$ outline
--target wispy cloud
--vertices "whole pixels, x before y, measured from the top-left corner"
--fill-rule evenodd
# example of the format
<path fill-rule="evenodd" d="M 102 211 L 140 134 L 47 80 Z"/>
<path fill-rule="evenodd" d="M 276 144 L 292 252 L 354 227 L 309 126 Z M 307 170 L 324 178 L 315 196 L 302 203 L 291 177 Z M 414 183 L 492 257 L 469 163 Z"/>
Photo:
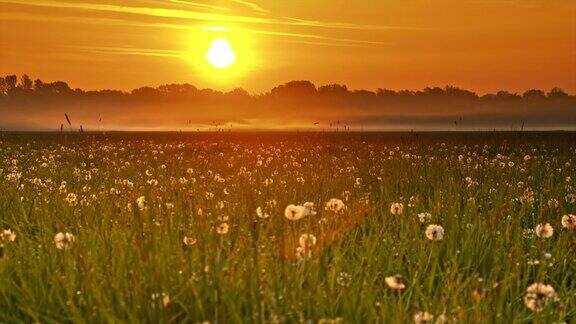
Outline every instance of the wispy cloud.
<path fill-rule="evenodd" d="M 252 34 L 274 36 L 297 39 L 301 39 L 294 42 L 313 45 L 332 46 L 359 47 L 369 47 L 389 45 L 389 42 L 385 42 L 364 40 L 345 38 L 332 37 L 314 34 L 276 31 L 250 28 L 243 28 L 242 32 Z M 168 29 L 187 30 L 192 31 L 199 28 L 207 30 L 214 30 L 214 27 L 207 27 L 201 24 L 195 25 L 183 24 L 141 22 L 131 21 L 114 18 L 92 17 L 81 17 L 67 16 L 65 22 L 73 23 L 92 24 L 101 25 L 128 26 L 158 29 Z M 62 18 L 36 14 L 26 13 L 0 13 L 0 19 L 5 20 L 23 20 L 36 21 L 63 22 Z"/>
<path fill-rule="evenodd" d="M 213 22 L 263 24 L 291 26 L 321 27 L 328 28 L 367 29 L 381 30 L 390 29 L 413 29 L 413 27 L 357 24 L 335 22 L 311 20 L 288 17 L 270 17 L 238 15 L 199 11 L 160 7 L 129 6 L 110 4 L 70 2 L 66 2 L 50 0 L 36 0 L 33 2 L 26 0 L 0 0 L 0 3 L 8 3 L 41 7 L 45 7 L 69 9 L 79 9 L 131 14 L 142 15 L 161 18 L 173 18 Z"/>
<path fill-rule="evenodd" d="M 167 0 L 168 2 L 176 4 L 189 6 L 199 8 L 205 9 L 209 9 L 225 11 L 230 11 L 231 9 L 227 7 L 218 6 L 206 4 L 192 1 L 182 0 Z M 159 1 L 159 3 L 163 2 L 165 1 Z"/>
<path fill-rule="evenodd" d="M 247 1 L 241 0 L 231 0 L 231 1 L 242 5 L 247 7 L 252 10 L 261 14 L 265 14 L 269 13 L 269 10 L 267 10 L 262 7 L 254 2 Z"/>
<path fill-rule="evenodd" d="M 186 52 L 181 51 L 158 49 L 135 48 L 123 47 L 116 47 L 94 46 L 75 46 L 74 48 L 87 52 L 99 54 L 126 55 L 150 56 L 161 57 L 174 57 L 179 58 L 186 57 Z"/>

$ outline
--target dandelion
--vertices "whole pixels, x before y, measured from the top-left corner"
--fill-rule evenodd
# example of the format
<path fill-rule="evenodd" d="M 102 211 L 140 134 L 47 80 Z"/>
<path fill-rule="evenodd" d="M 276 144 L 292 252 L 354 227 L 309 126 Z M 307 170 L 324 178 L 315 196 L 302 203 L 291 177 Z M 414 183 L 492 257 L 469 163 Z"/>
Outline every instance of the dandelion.
<path fill-rule="evenodd" d="M 167 307 L 170 303 L 170 297 L 168 293 L 162 292 L 161 294 L 159 293 L 155 293 L 151 295 L 151 298 L 153 302 L 160 301 L 163 307 Z"/>
<path fill-rule="evenodd" d="M 6 229 L 1 232 L 0 233 L 0 241 L 14 242 L 16 238 L 16 234 L 10 229 Z"/>
<path fill-rule="evenodd" d="M 69 204 L 69 205 L 73 206 L 77 205 L 77 195 L 73 193 L 69 193 L 66 197 L 65 199 Z"/>
<path fill-rule="evenodd" d="M 559 201 L 557 199 L 553 198 L 551 199 L 549 199 L 547 203 L 549 208 L 551 209 L 555 209 L 559 207 Z"/>
<path fill-rule="evenodd" d="M 417 215 L 420 222 L 422 223 L 426 223 L 430 221 L 432 216 L 431 213 L 425 212 L 421 213 L 420 213 Z"/>
<path fill-rule="evenodd" d="M 554 231 L 552 227 L 549 223 L 545 223 L 547 224 L 538 224 L 535 229 L 535 231 L 536 235 L 540 238 L 546 239 L 552 237 Z"/>
<path fill-rule="evenodd" d="M 184 236 L 183 240 L 183 244 L 186 246 L 191 246 L 195 244 L 196 244 L 197 240 L 196 238 Z"/>
<path fill-rule="evenodd" d="M 430 240 L 436 241 L 441 240 L 443 239 L 444 233 L 444 229 L 441 225 L 431 224 L 426 228 L 425 233 L 426 237 Z"/>
<path fill-rule="evenodd" d="M 162 296 L 162 303 L 163 307 L 167 307 L 169 305 L 170 301 L 170 297 L 167 293 L 163 293 Z"/>
<path fill-rule="evenodd" d="M 147 180 L 146 183 L 151 186 L 157 186 L 159 182 L 157 181 L 159 180 L 153 179 L 149 179 L 151 180 Z"/>
<path fill-rule="evenodd" d="M 401 290 L 405 288 L 404 282 L 403 284 L 400 275 L 393 275 L 395 276 L 390 276 L 385 278 L 385 281 L 388 286 L 392 289 L 397 290 Z"/>
<path fill-rule="evenodd" d="M 256 215 L 260 218 L 265 219 L 270 217 L 270 215 L 264 211 L 261 207 L 257 207 L 256 211 Z"/>
<path fill-rule="evenodd" d="M 325 210 L 328 210 L 337 213 L 342 212 L 345 208 L 346 207 L 344 203 L 341 199 L 333 198 L 327 202 L 325 206 Z"/>
<path fill-rule="evenodd" d="M 317 239 L 314 234 L 302 234 L 299 239 L 299 245 L 304 248 L 311 248 L 316 245 Z"/>
<path fill-rule="evenodd" d="M 565 229 L 572 230 L 576 228 L 576 215 L 571 214 L 567 214 L 562 217 L 561 222 L 562 225 Z"/>
<path fill-rule="evenodd" d="M 340 272 L 336 280 L 337 284 L 343 287 L 348 287 L 351 283 L 351 275 L 345 272 Z"/>
<path fill-rule="evenodd" d="M 312 249 L 316 244 L 317 240 L 315 236 L 312 234 L 302 234 L 299 239 L 299 245 L 296 250 L 296 259 L 301 260 L 312 257 Z"/>
<path fill-rule="evenodd" d="M 140 197 L 136 199 L 136 203 L 138 207 L 140 210 L 144 210 L 147 209 L 147 202 L 144 196 L 140 196 Z"/>
<path fill-rule="evenodd" d="M 555 290 L 551 285 L 547 285 L 543 283 L 534 283 L 527 288 L 526 293 L 524 297 L 524 302 L 527 308 L 531 310 L 536 312 L 540 312 L 547 305 L 549 301 L 556 299 L 556 294 Z"/>
<path fill-rule="evenodd" d="M 403 205 L 402 203 L 394 202 L 396 203 L 392 203 L 390 209 L 391 214 L 396 215 L 402 215 L 403 211 Z"/>
<path fill-rule="evenodd" d="M 226 223 L 222 223 L 218 226 L 217 226 L 216 230 L 218 234 L 223 235 L 227 234 L 229 230 L 229 225 Z"/>
<path fill-rule="evenodd" d="M 448 319 L 446 315 L 444 314 L 440 314 L 442 315 L 438 316 L 435 322 L 435 324 L 441 324 L 448 323 Z"/>
<path fill-rule="evenodd" d="M 427 312 L 419 312 L 414 315 L 414 323 L 417 324 L 428 324 L 433 322 L 434 316 L 431 314 Z"/>
<path fill-rule="evenodd" d="M 529 189 L 526 189 L 523 194 L 519 199 L 522 205 L 531 206 L 532 206 L 535 200 L 533 191 Z"/>
<path fill-rule="evenodd" d="M 312 256 L 312 250 L 301 246 L 298 246 L 296 249 L 296 258 L 300 261 L 305 260 L 303 259 L 311 258 Z"/>
<path fill-rule="evenodd" d="M 285 212 L 284 214 L 287 219 L 293 221 L 298 220 L 304 217 L 305 213 L 305 208 L 302 206 L 298 206 L 291 204 L 286 207 Z"/>
<path fill-rule="evenodd" d="M 75 237 L 73 234 L 66 232 L 64 233 L 60 232 L 55 235 L 54 240 L 55 245 L 57 249 L 66 250 L 70 248 L 75 241 Z"/>
<path fill-rule="evenodd" d="M 306 202 L 303 204 L 304 210 L 304 216 L 314 216 L 317 214 L 315 204 L 312 202 Z"/>

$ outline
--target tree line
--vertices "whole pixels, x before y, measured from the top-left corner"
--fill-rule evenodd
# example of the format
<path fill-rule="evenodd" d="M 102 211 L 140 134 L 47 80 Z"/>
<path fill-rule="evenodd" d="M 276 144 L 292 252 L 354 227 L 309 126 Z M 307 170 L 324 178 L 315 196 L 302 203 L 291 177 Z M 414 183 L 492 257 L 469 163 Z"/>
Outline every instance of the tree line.
<path fill-rule="evenodd" d="M 268 102 L 272 101 L 293 102 L 305 101 L 313 103 L 318 102 L 331 103 L 376 104 L 384 102 L 434 100 L 464 102 L 548 102 L 560 100 L 574 100 L 576 96 L 570 95 L 556 86 L 548 91 L 536 89 L 527 90 L 521 94 L 504 91 L 481 95 L 471 91 L 452 86 L 440 87 L 427 87 L 421 90 L 404 90 L 396 91 L 379 87 L 376 91 L 362 90 L 350 90 L 346 85 L 336 84 L 317 86 L 309 81 L 291 81 L 275 87 L 263 94 L 251 94 L 240 88 L 225 92 L 211 89 L 201 89 L 189 84 L 168 84 L 155 87 L 141 87 L 131 91 L 109 90 L 88 91 L 77 88 L 73 89 L 64 81 L 47 82 L 37 79 L 33 81 L 27 74 L 18 77 L 14 75 L 8 75 L 0 78 L 0 103 L 6 104 L 15 103 L 32 103 L 37 100 L 46 101 L 72 100 L 70 99 L 141 101 L 151 102 L 158 101 L 191 101 L 246 102 L 255 101 Z"/>

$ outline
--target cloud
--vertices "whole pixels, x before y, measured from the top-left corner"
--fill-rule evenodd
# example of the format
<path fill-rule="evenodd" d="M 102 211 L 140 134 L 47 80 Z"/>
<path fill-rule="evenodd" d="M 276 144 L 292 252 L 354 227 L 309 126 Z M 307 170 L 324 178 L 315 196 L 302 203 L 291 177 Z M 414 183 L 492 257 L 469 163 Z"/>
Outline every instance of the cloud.
<path fill-rule="evenodd" d="M 254 11 L 262 14 L 266 14 L 270 11 L 263 8 L 257 4 L 256 3 L 242 0 L 231 0 L 231 1 L 242 5 L 245 6 Z"/>
<path fill-rule="evenodd" d="M 225 11 L 230 11 L 231 9 L 230 8 L 212 5 L 192 1 L 182 0 L 166 0 L 171 3 L 189 6 L 205 9 L 211 9 Z"/>
<path fill-rule="evenodd" d="M 67 16 L 64 21 L 62 18 L 22 12 L 16 13 L 0 13 L 0 19 L 5 20 L 24 20 L 35 21 L 62 22 L 88 24 L 141 27 L 159 29 L 194 30 L 198 28 L 209 30 L 215 29 L 214 27 L 197 24 L 196 25 L 153 22 L 140 22 L 115 18 L 93 17 L 81 17 Z M 287 32 L 248 28 L 243 28 L 242 32 L 253 34 L 275 36 L 300 39 L 292 42 L 314 45 L 329 46 L 362 47 L 371 47 L 376 46 L 389 45 L 389 42 L 384 42 L 345 38 L 331 37 L 308 33 L 303 33 Z"/>
<path fill-rule="evenodd" d="M 115 47 L 93 46 L 77 46 L 73 47 L 91 53 L 102 54 L 125 55 L 151 56 L 162 57 L 172 57 L 181 58 L 186 57 L 186 53 L 182 51 L 167 50 L 159 49 L 132 48 L 124 47 Z"/>
<path fill-rule="evenodd" d="M 188 10 L 160 7 L 153 8 L 149 7 L 107 4 L 91 3 L 65 2 L 50 0 L 36 0 L 32 3 L 25 0 L 0 0 L 0 3 L 7 3 L 32 6 L 69 9 L 79 9 L 120 13 L 142 15 L 161 18 L 173 18 L 193 20 L 208 22 L 233 23 L 267 24 L 272 25 L 297 26 L 354 29 L 374 30 L 397 29 L 413 29 L 412 27 L 356 24 L 310 20 L 288 17 L 280 17 L 278 18 L 270 17 L 238 15 L 232 15 L 210 12 Z"/>

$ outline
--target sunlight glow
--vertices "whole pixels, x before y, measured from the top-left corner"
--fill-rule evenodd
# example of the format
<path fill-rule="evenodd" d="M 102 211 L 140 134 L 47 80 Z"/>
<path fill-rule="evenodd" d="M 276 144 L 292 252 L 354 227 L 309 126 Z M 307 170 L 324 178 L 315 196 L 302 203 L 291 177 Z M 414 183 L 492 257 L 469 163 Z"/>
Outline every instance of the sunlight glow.
<path fill-rule="evenodd" d="M 227 25 L 219 25 L 217 26 L 203 26 L 190 30 L 184 41 L 189 46 L 187 52 L 186 59 L 191 66 L 192 72 L 194 76 L 202 80 L 203 86 L 210 87 L 225 87 L 229 85 L 235 85 L 239 80 L 256 72 L 254 69 L 258 61 L 257 54 L 259 50 L 257 46 L 256 40 L 251 33 L 239 27 Z"/>
<path fill-rule="evenodd" d="M 228 41 L 220 38 L 213 41 L 210 47 L 205 56 L 207 61 L 213 66 L 219 69 L 224 69 L 235 63 L 236 59 L 235 53 L 232 47 Z"/>

